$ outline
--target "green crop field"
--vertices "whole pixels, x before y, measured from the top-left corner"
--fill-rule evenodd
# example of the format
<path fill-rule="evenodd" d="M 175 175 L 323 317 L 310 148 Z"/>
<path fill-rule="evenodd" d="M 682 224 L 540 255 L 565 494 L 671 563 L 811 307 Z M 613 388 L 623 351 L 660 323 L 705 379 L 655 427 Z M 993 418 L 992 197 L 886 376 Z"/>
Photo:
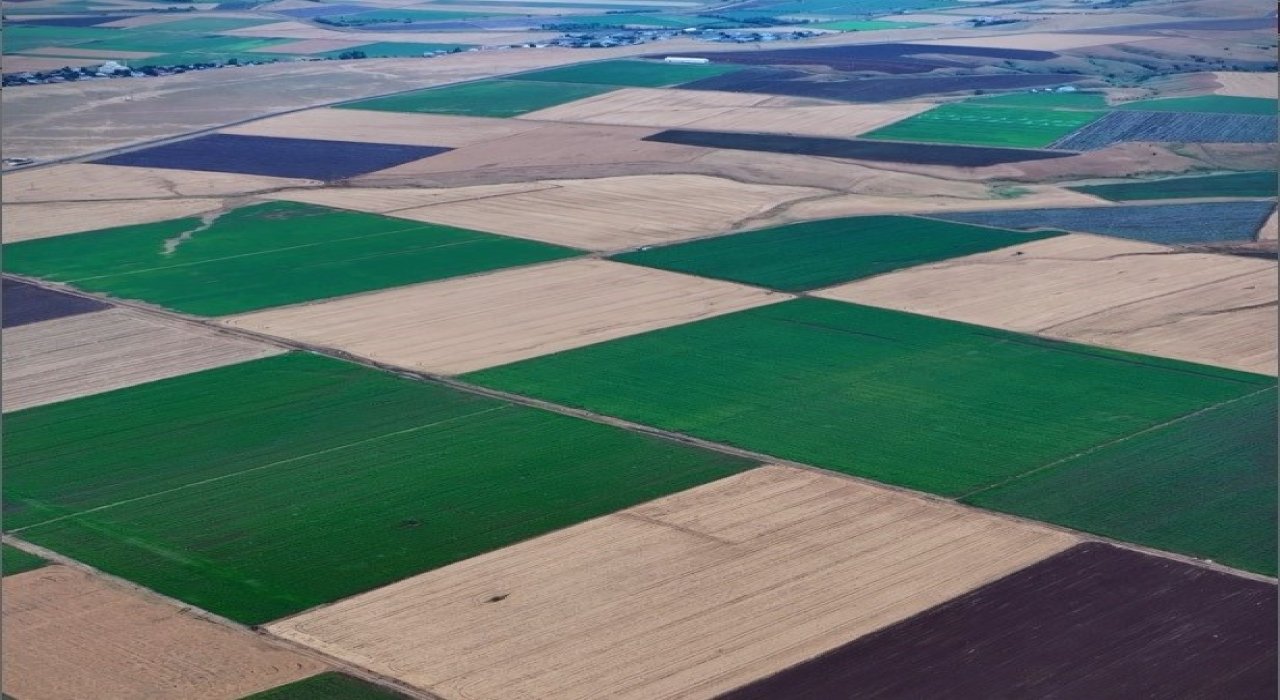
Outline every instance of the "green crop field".
<path fill-rule="evenodd" d="M 1273 378 L 1053 341 L 927 317 L 807 297 L 464 375 L 469 381 L 873 479 L 950 496 L 963 494 L 1184 414 L 1271 385 Z"/>
<path fill-rule="evenodd" d="M 469 45 L 440 43 L 410 43 L 378 42 L 345 49 L 326 52 L 310 55 L 314 56 L 337 57 L 345 52 L 358 51 L 365 53 L 367 58 L 394 57 L 417 57 L 427 53 L 442 51 L 451 51 L 455 49 L 465 50 Z M 441 38 L 447 38 L 446 34 Z"/>
<path fill-rule="evenodd" d="M 40 568 L 48 564 L 45 560 L 37 556 L 8 545 L 0 545 L 0 575 L 9 576 Z"/>
<path fill-rule="evenodd" d="M 433 89 L 339 105 L 338 108 L 399 112 L 416 112 L 485 117 L 511 117 L 608 92 L 616 88 L 596 85 L 503 80 L 487 80 L 478 82 Z"/>
<path fill-rule="evenodd" d="M 324 19 L 354 24 L 377 23 L 402 23 L 462 20 L 490 16 L 496 16 L 501 12 L 501 8 L 496 8 L 494 14 L 466 11 L 449 11 L 405 9 L 382 9 L 335 16 L 330 16 Z"/>
<path fill-rule="evenodd" d="M 512 80 L 533 81 L 546 81 L 562 83 L 576 83 L 636 87 L 666 87 L 741 70 L 741 66 L 713 64 L 671 64 L 653 61 L 618 60 L 569 66 L 511 76 Z"/>
<path fill-rule="evenodd" d="M 248 696 L 242 700 L 404 700 L 406 696 L 353 677 L 335 672 L 325 672 L 306 679 Z"/>
<path fill-rule="evenodd" d="M 113 51 L 134 51 L 167 54 L 236 54 L 291 43 L 292 40 L 283 39 L 221 36 L 204 36 L 180 32 L 119 30 L 118 36 L 81 45 L 76 48 Z"/>
<path fill-rule="evenodd" d="M 906 29 L 930 26 L 926 23 L 914 22 L 879 21 L 873 20 L 863 21 L 851 20 L 836 21 L 808 24 L 805 28 L 818 28 L 850 32 L 863 31 L 873 31 L 893 29 Z"/>
<path fill-rule="evenodd" d="M 290 202 L 273 202 L 244 207 L 225 214 L 203 231 L 199 219 L 191 218 L 27 241 L 3 246 L 8 271 L 46 278 L 119 298 L 140 300 L 197 315 L 218 316 L 574 256 L 580 252 L 553 245 L 451 227 Z"/>
<path fill-rule="evenodd" d="M 1277 193 L 1277 173 L 1273 170 L 1192 177 L 1181 177 L 1087 186 L 1079 186 L 1068 188 L 1075 191 L 1100 197 L 1113 201 L 1147 200 L 1207 197 L 1275 197 Z"/>
<path fill-rule="evenodd" d="M 1277 430 L 1276 393 L 1265 389 L 1244 398 L 1095 451 L 966 499 L 970 503 L 1171 551 L 1179 552 L 1274 576 L 1277 571 Z"/>
<path fill-rule="evenodd" d="M 1042 92 L 1024 92 L 990 96 L 982 96 L 971 99 L 965 103 L 977 106 L 1020 107 L 1043 109 L 1098 110 L 1107 108 L 1106 96 L 1102 93 L 1080 92 L 1071 92 L 1065 93 L 1040 91 Z"/>
<path fill-rule="evenodd" d="M 1154 99 L 1131 102 L 1115 107 L 1118 109 L 1148 111 L 1219 113 L 1266 115 L 1274 117 L 1277 113 L 1277 100 L 1273 99 L 1215 95 L 1207 95 L 1195 97 Z"/>
<path fill-rule="evenodd" d="M 1027 233 L 905 216 L 864 216 L 801 223 L 671 245 L 615 256 L 615 260 L 788 291 L 804 291 L 916 265 L 995 249 L 1059 235 L 1051 232 Z"/>
<path fill-rule="evenodd" d="M 313 355 L 293 353 L 6 415 L 5 478 L 6 525 L 27 539 L 181 600 L 245 623 L 258 624 L 373 588 L 626 507 L 749 469 L 755 463 L 591 422 L 469 394 Z"/>
<path fill-rule="evenodd" d="M 944 104 L 930 110 L 863 135 L 859 138 L 973 145 L 1033 148 L 1044 147 L 1102 116 L 1106 112 L 1022 107 L 984 106 L 969 102 Z"/>
<path fill-rule="evenodd" d="M 27 26 L 19 24 L 3 27 L 3 49 L 5 53 L 18 53 L 44 47 L 53 47 L 80 46 L 92 41 L 110 38 L 119 34 L 122 30 L 96 27 L 67 27 Z"/>

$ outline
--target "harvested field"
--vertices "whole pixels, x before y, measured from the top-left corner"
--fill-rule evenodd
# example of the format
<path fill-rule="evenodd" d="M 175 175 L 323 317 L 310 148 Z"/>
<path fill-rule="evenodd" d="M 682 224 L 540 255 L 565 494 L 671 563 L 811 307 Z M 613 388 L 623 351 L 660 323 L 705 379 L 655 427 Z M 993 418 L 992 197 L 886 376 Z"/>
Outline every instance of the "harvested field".
<path fill-rule="evenodd" d="M 187 197 L 230 196 L 256 193 L 287 187 L 298 187 L 320 184 L 312 180 L 157 168 L 131 167 L 85 163 L 70 163 L 8 173 L 3 176 L 3 200 L 5 204 L 31 202 L 65 202 L 71 205 L 89 200 L 136 200 Z M 164 208 L 165 202 L 134 202 L 134 209 Z M 89 218 L 91 222 L 101 225 L 99 218 Z M 5 237 L 10 238 L 10 231 L 5 231 Z"/>
<path fill-rule="evenodd" d="M 225 320 L 227 325 L 341 350 L 384 363 L 428 372 L 458 374 L 784 300 L 789 296 L 727 283 L 598 260 L 575 260 L 408 288 L 323 303 L 255 313 Z"/>
<path fill-rule="evenodd" d="M 702 57 L 718 63 L 723 62 L 745 65 L 818 65 L 845 72 L 866 71 L 895 74 L 928 72 L 942 67 L 961 67 L 968 64 L 939 57 L 944 56 L 973 57 L 1008 60 L 1043 61 L 1057 57 L 1052 51 L 1016 49 L 980 46 L 950 46 L 927 43 L 910 44 L 902 43 L 880 43 L 783 49 L 713 52 L 681 52 L 682 56 Z M 917 58 L 921 55 L 929 55 L 927 59 Z"/>
<path fill-rule="evenodd" d="M 4 246 L 9 269 L 16 273 L 42 277 L 125 299 L 135 299 L 192 314 L 218 316 L 575 256 L 580 251 L 481 232 L 289 202 L 271 202 L 233 209 L 200 219 L 182 219 L 141 226 L 116 228 Z"/>
<path fill-rule="evenodd" d="M 952 143 L 968 145 L 1025 148 L 1045 147 L 1103 116 L 1104 112 L 995 106 L 988 106 L 981 103 L 952 103 L 942 105 L 864 135 L 867 139 Z"/>
<path fill-rule="evenodd" d="M 1112 201 L 1179 199 L 1203 197 L 1277 197 L 1278 191 L 1276 171 L 1258 171 L 1253 172 L 1159 179 L 1071 187 L 1075 191 L 1100 197 Z"/>
<path fill-rule="evenodd" d="M 1208 242 L 1250 240 L 1274 207 L 1274 203 L 1262 201 L 1179 203 L 1106 207 L 1076 207 L 1055 209 L 1002 210 L 956 213 L 937 213 L 933 217 L 953 221 L 1017 229 L 1035 229 L 1044 228 L 1080 232 L 1087 232 L 1168 245 L 1191 245 Z"/>
<path fill-rule="evenodd" d="M 24 700 L 62 700 L 66 698 L 146 698 L 150 700 L 237 700 L 245 695 L 312 675 L 325 668 L 319 661 L 272 645 L 261 637 L 202 620 L 158 600 L 66 566 L 55 565 L 15 577 L 5 577 L 2 584 L 5 628 L 3 692 Z"/>
<path fill-rule="evenodd" d="M 1271 72 L 1216 72 L 1212 74 L 1219 86 L 1214 90 L 1215 94 L 1236 96 L 1275 99 L 1279 96 L 1277 92 L 1277 79 L 1275 74 Z"/>
<path fill-rule="evenodd" d="M 708 698 L 912 615 L 1071 546 L 1071 536 L 810 471 L 768 466 L 616 513 L 271 625 L 269 631 L 445 697 L 488 698 Z"/>
<path fill-rule="evenodd" d="M 6 544 L 0 546 L 0 575 L 5 577 L 12 576 L 40 568 L 48 564 L 44 559 Z"/>
<path fill-rule="evenodd" d="M 309 678 L 248 696 L 242 700 L 405 700 L 406 696 L 383 687 L 377 686 L 357 678 L 334 672 L 325 672 Z"/>
<path fill-rule="evenodd" d="M 792 224 L 627 253 L 613 258 L 618 261 L 789 291 L 805 291 L 913 266 L 1058 235 L 1053 233 L 1030 234 L 991 228 L 937 222 L 922 218 L 898 216 L 865 216 Z"/>
<path fill-rule="evenodd" d="M 1081 80 L 1081 76 L 1058 74 L 1006 74 L 892 78 L 861 78 L 850 76 L 840 80 L 812 80 L 810 75 L 804 72 L 769 69 L 751 69 L 688 83 L 680 87 L 687 89 L 772 94 L 855 102 L 882 102 L 981 90 L 1007 90 L 1062 85 Z"/>
<path fill-rule="evenodd" d="M 672 64 L 654 61 L 618 60 L 567 66 L 511 76 L 512 80 L 527 80 L 560 83 L 583 83 L 614 86 L 643 87 L 664 87 L 734 72 L 741 68 L 731 65 L 707 64 L 698 65 Z"/>
<path fill-rule="evenodd" d="M 201 608 L 250 624 L 265 622 L 750 468 L 752 462 L 545 411 L 523 407 L 310 354 L 286 354 L 6 415 L 6 526 L 19 529 L 22 537 Z"/>
<path fill-rule="evenodd" d="M 104 61 L 100 59 L 72 58 L 59 58 L 51 57 L 4 54 L 4 72 L 9 73 L 38 72 L 53 71 L 63 68 L 76 68 L 101 65 Z"/>
<path fill-rule="evenodd" d="M 843 472 L 944 495 L 958 495 L 1018 475 L 1089 448 L 1274 383 L 1273 378 L 1033 338 L 992 329 L 822 299 L 802 298 L 468 374 L 469 381 Z"/>
<path fill-rule="evenodd" d="M 523 119 L 662 127 L 692 127 L 697 129 L 795 134 L 841 137 L 853 136 L 885 124 L 909 117 L 932 107 L 931 103 L 900 103 L 876 105 L 815 104 L 812 100 L 733 93 L 681 90 L 625 89 L 523 115 Z"/>
<path fill-rule="evenodd" d="M 102 164 L 235 173 L 330 181 L 345 179 L 445 152 L 450 149 L 434 146 L 419 146 L 240 135 L 218 133 L 107 157 L 93 162 Z"/>
<path fill-rule="evenodd" d="M 1093 150 L 1124 142 L 1260 143 L 1268 143 L 1277 141 L 1277 125 L 1274 117 L 1256 115 L 1131 111 L 1114 111 L 1051 144 L 1051 148 L 1074 150 Z"/>
<path fill-rule="evenodd" d="M 996 49 L 1011 49 L 1055 52 L 1110 44 L 1133 43 L 1151 39 L 1151 36 L 1134 35 L 1073 33 L 1053 33 L 1033 32 L 1029 33 L 919 41 L 918 44 L 942 47 L 974 47 Z"/>
<path fill-rule="evenodd" d="M 328 207 L 372 213 L 392 213 L 402 210 L 414 209 L 438 203 L 460 201 L 547 189 L 555 186 L 537 182 L 524 182 L 485 186 L 442 188 L 358 188 L 354 187 L 320 188 L 282 191 L 271 195 L 272 199 L 313 204 Z"/>
<path fill-rule="evenodd" d="M 1277 213 L 1275 209 L 1259 229 L 1255 238 L 1260 241 L 1275 241 L 1278 237 L 1278 228 Z"/>
<path fill-rule="evenodd" d="M 1202 253 L 1189 253 L 1146 243 L 1074 234 L 901 271 L 821 291 L 822 297 L 895 309 L 971 323 L 1256 372 L 1275 373 L 1276 362 L 1275 279 L 1275 262 Z"/>
<path fill-rule="evenodd" d="M 217 199 L 160 199 L 141 202 L 132 200 L 75 202 L 13 203 L 6 201 L 0 209 L 0 227 L 6 247 L 25 241 L 61 236 L 85 231 L 86 227 L 110 227 L 140 225 L 181 217 L 193 217 L 217 211 L 223 204 Z M 7 197 L 11 194 L 11 186 L 7 183 L 3 186 Z"/>
<path fill-rule="evenodd" d="M 944 165 L 962 167 L 981 167 L 1005 163 L 1066 157 L 1074 154 L 1068 152 L 962 146 L 950 146 L 793 136 L 744 134 L 673 129 L 650 136 L 644 140 L 710 148 L 723 148 L 844 158 L 876 162 L 898 162 L 928 165 Z"/>
<path fill-rule="evenodd" d="M 1144 100 L 1117 105 L 1117 109 L 1157 112 L 1185 112 L 1257 115 L 1275 116 L 1277 111 L 1277 100 L 1269 99 L 1215 95 L 1206 96 Z"/>
<path fill-rule="evenodd" d="M 29 324 L 80 315 L 110 308 L 106 303 L 43 288 L 36 285 L 7 278 L 3 278 L 0 296 L 3 300 L 3 328 L 10 329 Z"/>
<path fill-rule="evenodd" d="M 886 700 L 935 697 L 1027 697 L 1102 698 L 1115 696 L 1161 698 L 1266 698 L 1276 695 L 1276 644 L 1272 622 L 1277 607 L 1275 586 L 1097 543 L 1083 544 L 896 624 L 766 679 L 720 696 L 722 700 L 830 700 L 848 697 L 847 689 L 858 688 L 858 698 Z"/>
<path fill-rule="evenodd" d="M 444 114 L 478 117 L 510 117 L 597 95 L 616 88 L 583 84 L 504 80 L 486 80 L 466 84 L 450 86 L 338 105 L 341 109 Z"/>
<path fill-rule="evenodd" d="M 125 309 L 111 309 L 12 329 L 7 333 L 3 351 L 3 371 L 5 378 L 4 411 L 9 412 L 97 393 L 282 353 L 281 349 L 188 324 L 162 320 Z"/>
<path fill-rule="evenodd" d="M 277 137 L 291 135 L 299 138 L 391 144 L 395 143 L 428 146 L 459 147 L 514 135 L 534 129 L 538 126 L 511 120 L 339 109 L 316 109 L 284 115 L 224 129 L 221 133 Z"/>
<path fill-rule="evenodd" d="M 551 180 L 542 182 L 548 188 L 496 197 L 444 203 L 394 212 L 397 217 L 472 228 L 591 250 L 615 250 L 677 240 L 729 230 L 784 203 L 823 194 L 821 189 L 743 184 L 731 180 L 695 175 L 663 175 L 607 178 L 591 180 Z"/>

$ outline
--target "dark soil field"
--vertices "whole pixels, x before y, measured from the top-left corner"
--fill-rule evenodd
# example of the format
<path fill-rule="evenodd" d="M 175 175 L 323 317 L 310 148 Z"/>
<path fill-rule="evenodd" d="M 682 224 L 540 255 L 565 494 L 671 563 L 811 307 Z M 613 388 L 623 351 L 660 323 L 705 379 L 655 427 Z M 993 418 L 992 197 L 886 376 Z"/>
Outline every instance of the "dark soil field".
<path fill-rule="evenodd" d="M 325 672 L 309 678 L 248 696 L 242 700 L 407 700 L 406 696 L 356 678 L 335 672 Z"/>
<path fill-rule="evenodd" d="M 1132 201 L 1210 197 L 1274 197 L 1278 195 L 1277 174 L 1274 170 L 1242 173 L 1218 174 L 1205 176 L 1169 178 L 1097 185 L 1070 187 L 1075 191 L 1093 195 L 1112 201 Z"/>
<path fill-rule="evenodd" d="M 1266 201 L 1175 203 L 1166 204 L 1021 210 L 1002 210 L 933 214 L 933 218 L 1014 229 L 1031 230 L 1043 228 L 1064 231 L 1094 233 L 1170 245 L 1183 245 L 1227 241 L 1244 241 L 1253 239 L 1259 227 L 1272 211 L 1274 203 Z"/>
<path fill-rule="evenodd" d="M 805 97 L 856 102 L 878 102 L 980 90 L 1007 90 L 1060 85 L 1082 80 L 1081 76 L 1053 74 L 1012 74 L 885 78 L 862 79 L 851 76 L 814 78 L 809 74 L 792 70 L 748 69 L 743 71 L 705 79 L 681 85 L 681 89 L 696 89 Z"/>
<path fill-rule="evenodd" d="M 1080 545 L 914 617 L 867 636 L 776 675 L 721 696 L 720 700 L 818 700 L 934 698 L 1044 698 L 1114 700 L 1129 698 L 1275 698 L 1277 691 L 1275 619 L 1278 605 L 1274 586 L 1102 544 Z"/>
<path fill-rule="evenodd" d="M 614 260 L 787 291 L 811 290 L 911 266 L 977 253 L 1058 235 L 1054 233 L 1032 234 L 904 216 L 864 216 L 800 223 L 660 247 L 616 256 Z"/>
<path fill-rule="evenodd" d="M 1000 60 L 1043 61 L 1058 57 L 1054 52 L 1012 49 L 887 43 L 876 44 L 769 50 L 692 53 L 682 53 L 681 55 L 707 58 L 712 61 L 752 65 L 819 65 L 846 72 L 880 72 L 892 74 L 921 73 L 948 67 L 964 67 L 969 64 L 935 57 L 949 55 Z M 931 58 L 916 58 L 926 54 Z"/>
<path fill-rule="evenodd" d="M 1129 111 L 1120 110 L 1112 112 L 1051 144 L 1050 148 L 1084 151 L 1101 149 L 1114 144 L 1128 142 L 1198 143 L 1271 143 L 1277 140 L 1277 122 L 1273 116 L 1256 115 Z"/>
<path fill-rule="evenodd" d="M 49 290 L 25 282 L 4 278 L 0 295 L 3 301 L 3 314 L 2 327 L 7 328 L 107 309 L 111 306 L 106 303 Z"/>
<path fill-rule="evenodd" d="M 462 392 L 323 357 L 298 352 L 12 413 L 5 417 L 5 526 L 19 529 L 21 537 L 183 601 L 248 624 L 258 624 L 440 567 L 560 528 L 752 468 L 756 463 L 604 425 Z"/>
<path fill-rule="evenodd" d="M 1004 148 L 926 144 L 880 141 L 688 130 L 675 129 L 662 132 L 643 138 L 648 141 L 715 148 L 823 156 L 871 161 L 966 167 L 980 167 L 1009 163 L 1067 157 L 1075 154 L 1070 152 Z"/>
<path fill-rule="evenodd" d="M 224 134 L 212 134 L 182 141 L 111 156 L 93 162 L 102 164 L 234 173 L 332 181 L 345 179 L 392 167 L 452 150 L 444 147 L 368 143 Z"/>

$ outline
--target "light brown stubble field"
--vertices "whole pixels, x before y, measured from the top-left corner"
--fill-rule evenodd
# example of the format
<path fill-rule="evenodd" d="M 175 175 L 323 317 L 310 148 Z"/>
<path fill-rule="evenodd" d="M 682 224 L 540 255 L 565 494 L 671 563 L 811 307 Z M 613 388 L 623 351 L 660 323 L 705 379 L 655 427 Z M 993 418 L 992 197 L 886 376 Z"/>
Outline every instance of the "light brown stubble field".
<path fill-rule="evenodd" d="M 0 211 L 0 229 L 5 243 L 9 243 L 113 227 L 149 223 L 197 215 L 222 208 L 222 201 L 217 199 L 158 199 L 143 201 L 102 201 L 4 204 Z"/>
<path fill-rule="evenodd" d="M 256 121 L 223 130 L 219 133 L 380 143 L 458 147 L 511 136 L 535 129 L 539 126 L 514 120 L 464 117 L 440 115 L 321 108 Z"/>
<path fill-rule="evenodd" d="M 0 193 L 5 203 L 104 200 L 134 200 L 188 197 L 232 196 L 269 191 L 286 187 L 318 186 L 321 182 L 312 180 L 226 173 L 80 163 L 71 163 L 7 173 L 0 180 Z"/>

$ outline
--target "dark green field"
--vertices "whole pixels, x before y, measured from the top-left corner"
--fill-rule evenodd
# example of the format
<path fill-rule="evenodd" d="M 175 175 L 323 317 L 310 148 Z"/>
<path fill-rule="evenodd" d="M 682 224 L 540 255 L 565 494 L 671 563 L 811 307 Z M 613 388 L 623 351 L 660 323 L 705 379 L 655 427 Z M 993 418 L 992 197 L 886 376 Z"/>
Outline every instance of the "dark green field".
<path fill-rule="evenodd" d="M 612 91 L 616 87 L 596 85 L 506 80 L 487 80 L 478 82 L 432 89 L 338 105 L 337 108 L 396 112 L 429 113 L 483 117 L 512 117 Z"/>
<path fill-rule="evenodd" d="M 248 696 L 242 700 L 403 700 L 406 696 L 353 677 L 334 672 L 325 672 L 309 678 Z"/>
<path fill-rule="evenodd" d="M 460 392 L 313 355 L 292 353 L 6 415 L 4 494 L 8 528 L 18 528 L 22 537 L 186 602 L 245 623 L 265 622 L 752 467 L 753 463 L 602 425 Z"/>
<path fill-rule="evenodd" d="M 638 251 L 613 257 L 619 261 L 734 281 L 788 291 L 810 290 L 917 265 L 967 255 L 1060 235 L 1048 232 L 1027 233 L 903 216 L 865 216 L 794 224 Z"/>
<path fill-rule="evenodd" d="M 468 374 L 470 381 L 877 480 L 950 496 L 960 495 L 1176 417 L 1274 384 L 1274 378 L 1059 342 L 904 313 L 807 297 Z"/>
<path fill-rule="evenodd" d="M 44 559 L 8 545 L 0 545 L 0 575 L 9 576 L 40 568 L 48 563 Z"/>
<path fill-rule="evenodd" d="M 1267 390 L 1082 456 L 968 498 L 969 503 L 1171 551 L 1179 552 L 1274 576 L 1277 571 L 1277 412 L 1275 391 Z"/>
<path fill-rule="evenodd" d="M 543 81 L 562 83 L 580 83 L 615 86 L 640 87 L 663 87 L 685 83 L 741 70 L 741 66 L 717 64 L 671 64 L 653 61 L 616 60 L 568 66 L 512 76 L 512 80 Z"/>
<path fill-rule="evenodd" d="M 218 316 L 574 256 L 578 251 L 553 245 L 445 226 L 290 202 L 272 202 L 240 208 L 221 216 L 205 231 L 196 217 L 29 241 L 3 246 L 7 271 L 73 284 L 82 289 L 146 302 L 197 315 Z"/>
<path fill-rule="evenodd" d="M 1206 95 L 1194 97 L 1153 99 L 1131 102 L 1115 107 L 1118 109 L 1148 111 L 1219 113 L 1264 115 L 1275 116 L 1277 112 L 1277 100 L 1272 99 L 1216 95 Z"/>
<path fill-rule="evenodd" d="M 1277 173 L 1273 171 L 1260 171 L 1196 177 L 1182 177 L 1124 183 L 1071 187 L 1074 191 L 1097 196 L 1113 201 L 1222 197 L 1273 197 L 1277 195 Z"/>

